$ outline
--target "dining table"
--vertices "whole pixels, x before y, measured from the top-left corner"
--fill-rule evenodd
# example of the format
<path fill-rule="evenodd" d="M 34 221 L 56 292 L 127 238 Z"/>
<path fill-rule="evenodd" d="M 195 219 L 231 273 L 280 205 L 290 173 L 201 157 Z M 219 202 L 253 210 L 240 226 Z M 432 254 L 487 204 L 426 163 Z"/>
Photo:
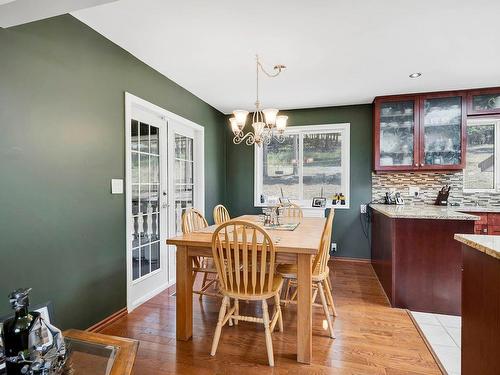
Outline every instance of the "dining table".
<path fill-rule="evenodd" d="M 292 230 L 288 230 L 278 227 L 272 228 L 264 227 L 268 232 L 275 245 L 276 253 L 276 264 L 297 264 L 297 362 L 311 364 L 312 354 L 312 262 L 319 249 L 322 234 L 326 219 L 319 217 L 313 218 L 301 218 L 298 225 Z M 192 336 L 193 318 L 193 257 L 212 257 L 212 236 L 217 226 L 213 225 L 197 231 L 180 235 L 167 239 L 167 244 L 176 246 L 176 340 L 188 341 Z M 234 219 L 263 224 L 258 215 L 244 215 Z"/>

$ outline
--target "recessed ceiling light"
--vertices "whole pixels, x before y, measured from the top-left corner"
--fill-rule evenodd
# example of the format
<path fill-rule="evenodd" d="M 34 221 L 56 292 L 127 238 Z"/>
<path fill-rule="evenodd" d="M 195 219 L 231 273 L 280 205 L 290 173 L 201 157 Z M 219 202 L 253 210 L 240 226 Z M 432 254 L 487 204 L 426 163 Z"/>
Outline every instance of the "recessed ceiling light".
<path fill-rule="evenodd" d="M 408 76 L 411 78 L 417 78 L 421 76 L 423 74 L 419 72 L 415 72 L 417 73 L 413 73 Z"/>

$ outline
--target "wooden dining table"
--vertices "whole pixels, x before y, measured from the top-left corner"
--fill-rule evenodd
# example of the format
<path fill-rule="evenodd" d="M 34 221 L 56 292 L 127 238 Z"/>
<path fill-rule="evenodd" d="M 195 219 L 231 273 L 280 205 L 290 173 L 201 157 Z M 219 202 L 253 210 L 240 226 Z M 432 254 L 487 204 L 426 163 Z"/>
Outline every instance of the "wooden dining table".
<path fill-rule="evenodd" d="M 277 263 L 296 263 L 298 268 L 297 283 L 298 287 L 297 300 L 297 362 L 311 364 L 312 350 L 312 261 L 318 250 L 326 218 L 302 218 L 299 225 L 292 231 L 266 228 L 275 244 Z M 167 239 L 167 244 L 176 246 L 176 334 L 177 340 L 187 341 L 192 337 L 193 317 L 193 285 L 192 258 L 197 256 L 212 257 L 211 240 L 216 227 L 214 225 L 198 231 Z M 255 215 L 244 215 L 235 219 L 259 222 L 259 217 Z"/>

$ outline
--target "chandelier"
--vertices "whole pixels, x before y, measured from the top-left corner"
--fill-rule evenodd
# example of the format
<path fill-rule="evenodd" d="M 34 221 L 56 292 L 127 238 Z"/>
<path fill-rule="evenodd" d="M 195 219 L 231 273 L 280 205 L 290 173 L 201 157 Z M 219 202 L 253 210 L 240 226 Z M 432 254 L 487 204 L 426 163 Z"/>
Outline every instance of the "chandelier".
<path fill-rule="evenodd" d="M 243 142 L 250 146 L 256 144 L 260 146 L 264 144 L 268 145 L 273 139 L 281 143 L 285 141 L 284 133 L 287 123 L 288 116 L 278 115 L 279 110 L 274 108 L 261 109 L 261 104 L 259 100 L 259 70 L 271 78 L 277 77 L 287 66 L 281 64 L 274 66 L 274 73 L 268 73 L 262 65 L 257 54 L 256 59 L 256 95 L 255 110 L 252 117 L 252 124 L 253 131 L 245 133 L 244 129 L 249 112 L 245 110 L 237 110 L 233 111 L 233 117 L 229 118 L 231 129 L 234 135 L 233 144 L 239 144 Z"/>

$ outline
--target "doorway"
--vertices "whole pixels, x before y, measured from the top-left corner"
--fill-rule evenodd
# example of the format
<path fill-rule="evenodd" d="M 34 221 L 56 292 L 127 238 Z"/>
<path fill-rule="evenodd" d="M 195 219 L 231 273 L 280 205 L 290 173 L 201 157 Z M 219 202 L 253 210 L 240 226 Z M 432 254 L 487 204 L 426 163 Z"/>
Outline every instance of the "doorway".
<path fill-rule="evenodd" d="M 127 307 L 129 312 L 175 283 L 175 247 L 166 245 L 166 239 L 179 233 L 182 214 L 186 208 L 195 207 L 203 212 L 204 208 L 204 192 L 203 127 L 154 105 L 126 92 L 125 102 L 126 114 L 126 145 L 126 219 L 127 247 L 126 251 L 127 267 Z"/>

